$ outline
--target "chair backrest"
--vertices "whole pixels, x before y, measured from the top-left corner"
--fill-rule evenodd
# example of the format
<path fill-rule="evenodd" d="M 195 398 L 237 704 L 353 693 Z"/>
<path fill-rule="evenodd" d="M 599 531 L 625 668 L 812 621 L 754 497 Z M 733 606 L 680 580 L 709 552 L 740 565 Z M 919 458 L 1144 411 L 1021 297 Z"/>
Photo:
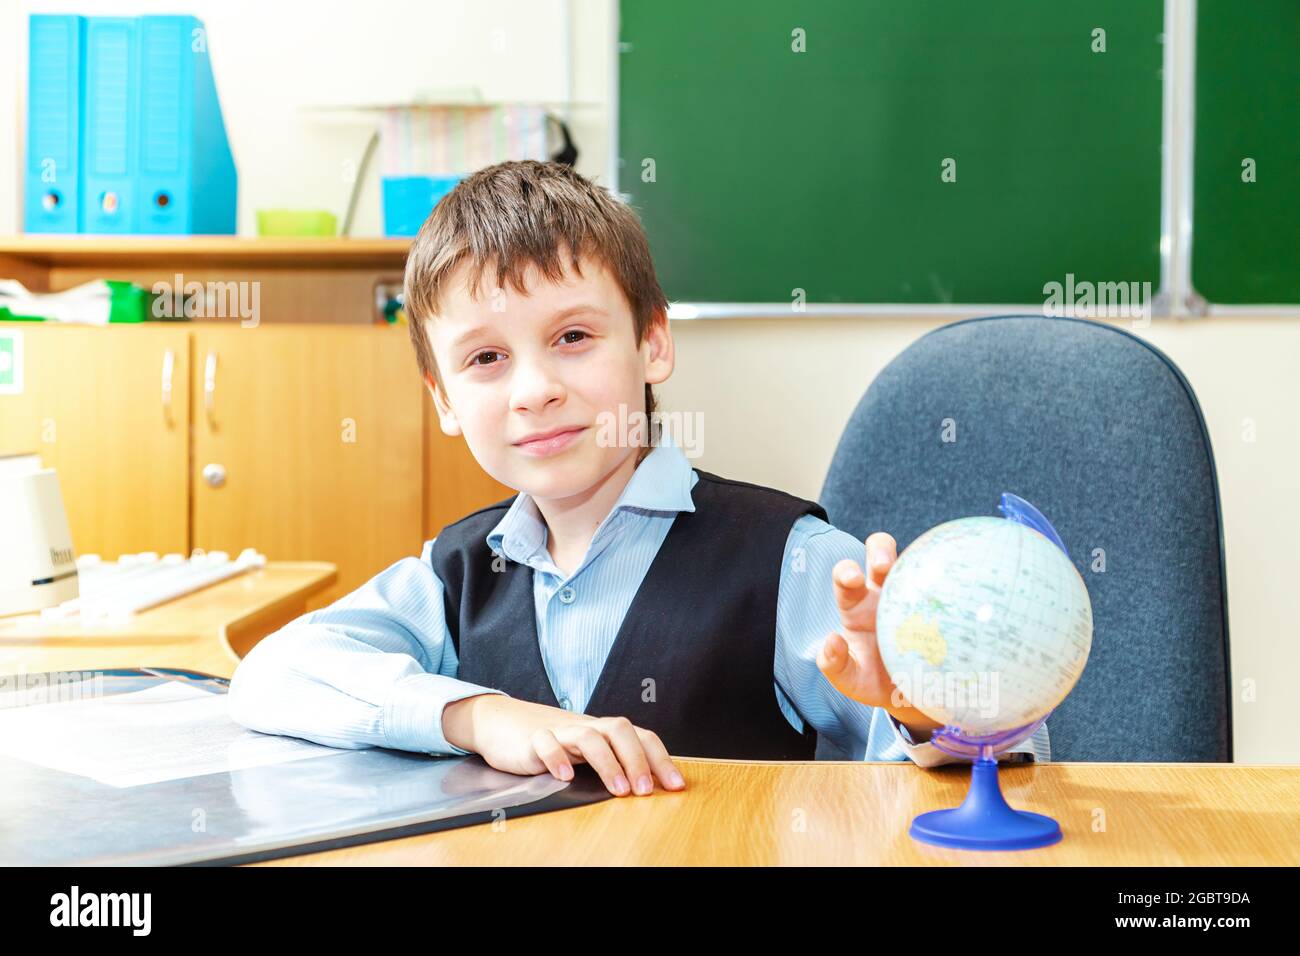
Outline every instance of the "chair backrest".
<path fill-rule="evenodd" d="M 925 335 L 900 354 L 873 380 L 846 426 L 819 498 L 834 525 L 862 539 L 877 529 L 892 533 L 901 549 L 930 527 L 962 516 L 994 514 L 1001 491 L 1014 492 L 1037 506 L 1058 530 L 1089 590 L 1095 627 L 1090 659 L 1075 689 L 1047 720 L 1053 761 L 1232 761 L 1232 738 L 1227 616 L 1221 513 L 1212 449 L 1199 405 L 1188 382 L 1168 356 L 1132 334 L 1094 321 L 1036 316 L 997 316 L 956 322 Z"/>

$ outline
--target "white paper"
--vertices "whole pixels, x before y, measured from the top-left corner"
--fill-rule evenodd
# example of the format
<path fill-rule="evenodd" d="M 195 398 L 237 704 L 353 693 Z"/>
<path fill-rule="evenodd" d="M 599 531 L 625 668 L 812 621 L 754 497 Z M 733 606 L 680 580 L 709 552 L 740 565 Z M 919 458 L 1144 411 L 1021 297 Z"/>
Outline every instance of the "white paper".
<path fill-rule="evenodd" d="M 8 308 L 14 315 L 37 316 L 52 321 L 104 325 L 108 324 L 111 312 L 111 289 L 104 280 L 93 280 L 70 289 L 55 293 L 31 293 L 17 280 L 0 280 L 0 304 Z"/>
<path fill-rule="evenodd" d="M 0 707 L 0 753 L 44 767 L 92 778 L 118 788 L 338 754 L 347 752 L 291 737 L 263 734 L 245 728 L 228 717 L 228 694 L 210 692 L 180 681 L 168 681 L 145 690 L 96 698 L 16 707 Z"/>

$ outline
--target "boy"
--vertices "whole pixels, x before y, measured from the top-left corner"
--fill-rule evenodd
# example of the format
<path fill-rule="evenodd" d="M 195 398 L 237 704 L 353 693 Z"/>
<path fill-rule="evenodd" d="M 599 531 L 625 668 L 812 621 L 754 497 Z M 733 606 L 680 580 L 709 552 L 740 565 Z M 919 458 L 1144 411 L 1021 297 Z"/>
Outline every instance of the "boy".
<path fill-rule="evenodd" d="M 813 759 L 818 733 L 853 759 L 911 760 L 924 767 L 953 760 L 927 741 L 935 725 L 897 693 L 875 648 L 875 607 L 897 545 L 885 532 L 866 539 L 866 578 L 859 567 L 863 544 L 829 525 L 818 503 L 691 468 L 681 449 L 638 428 L 611 435 L 611 423 L 637 423 L 656 410 L 652 386 L 669 378 L 675 348 L 646 239 L 634 212 L 566 166 L 529 161 L 501 163 L 468 177 L 438 204 L 413 243 L 406 268 L 405 300 L 416 357 L 446 435 L 462 435 L 483 470 L 520 494 L 467 516 L 336 604 L 298 619 L 256 646 L 236 670 L 230 689 L 231 714 L 247 727 L 347 748 L 379 746 L 438 754 L 477 753 L 497 770 L 572 779 L 574 762 L 588 762 L 615 796 L 685 787 L 669 754 L 745 759 Z M 1017 749 L 1047 759 L 1046 726 Z"/>

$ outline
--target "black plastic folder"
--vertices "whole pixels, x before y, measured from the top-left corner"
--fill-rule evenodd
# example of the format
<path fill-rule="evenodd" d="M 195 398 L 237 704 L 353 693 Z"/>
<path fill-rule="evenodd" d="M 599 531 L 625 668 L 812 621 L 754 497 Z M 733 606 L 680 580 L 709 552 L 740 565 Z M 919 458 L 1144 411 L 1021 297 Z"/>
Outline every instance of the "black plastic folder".
<path fill-rule="evenodd" d="M 590 804 L 610 797 L 597 776 L 585 764 L 575 767 L 575 780 L 565 783 L 546 774 L 529 777 L 495 771 L 478 756 L 444 757 L 379 748 L 344 749 L 248 730 L 232 720 L 226 712 L 228 680 L 207 674 L 163 667 L 17 674 L 0 677 L 0 865 L 201 865 L 246 863 L 491 822 Z"/>

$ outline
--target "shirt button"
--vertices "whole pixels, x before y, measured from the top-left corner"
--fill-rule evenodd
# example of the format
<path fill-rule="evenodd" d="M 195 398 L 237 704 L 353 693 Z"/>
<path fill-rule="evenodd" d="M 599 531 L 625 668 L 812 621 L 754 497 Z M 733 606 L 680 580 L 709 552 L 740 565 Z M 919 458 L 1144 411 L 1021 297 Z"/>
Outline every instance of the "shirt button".
<path fill-rule="evenodd" d="M 574 602 L 576 595 L 574 589 L 570 586 L 565 586 L 559 593 L 561 603 L 570 604 Z"/>
<path fill-rule="evenodd" d="M 569 698 L 565 697 L 559 702 L 561 707 L 566 710 L 571 710 L 571 702 Z"/>

